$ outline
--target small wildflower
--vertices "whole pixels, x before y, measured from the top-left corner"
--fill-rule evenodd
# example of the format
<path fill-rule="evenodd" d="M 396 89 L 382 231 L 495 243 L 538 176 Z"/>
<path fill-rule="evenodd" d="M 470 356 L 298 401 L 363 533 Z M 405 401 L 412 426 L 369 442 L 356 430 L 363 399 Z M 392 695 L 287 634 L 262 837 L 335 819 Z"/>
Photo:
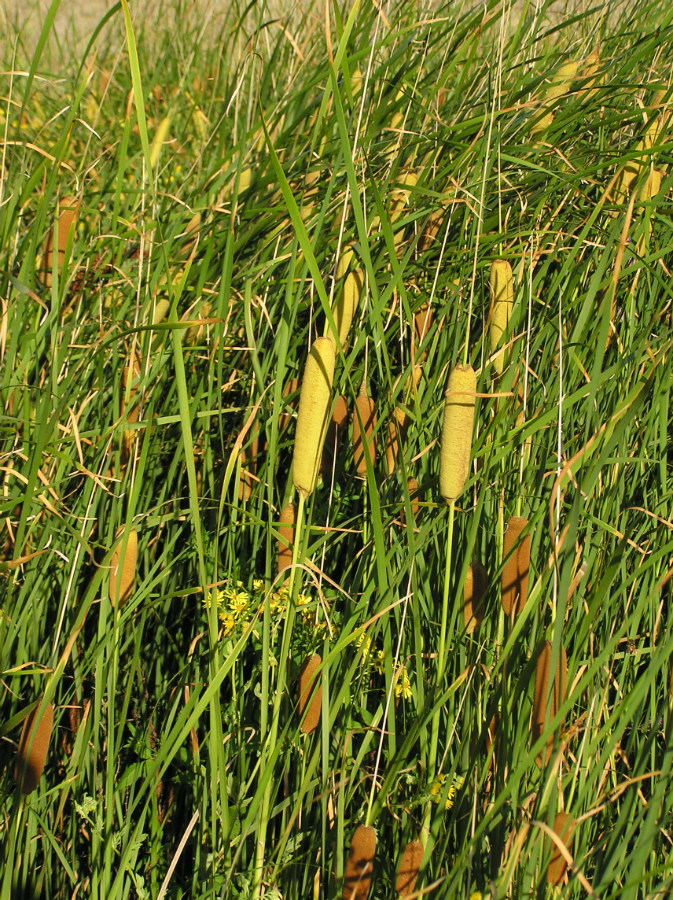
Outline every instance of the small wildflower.
<path fill-rule="evenodd" d="M 398 676 L 394 688 L 395 697 L 407 700 L 412 699 L 412 693 L 410 680 L 405 666 L 403 664 L 398 671 Z"/>
<path fill-rule="evenodd" d="M 263 579 L 253 579 L 253 592 L 257 595 L 264 594 L 265 590 L 265 583 Z"/>
<path fill-rule="evenodd" d="M 235 620 L 232 614 L 226 611 L 221 613 L 219 617 L 223 627 L 223 636 L 226 637 L 231 633 L 235 625 Z"/>
<path fill-rule="evenodd" d="M 370 650 L 372 641 L 370 637 L 365 640 L 364 631 L 358 639 L 356 644 L 357 648 L 362 650 L 363 660 L 367 660 Z"/>
<path fill-rule="evenodd" d="M 461 788 L 464 783 L 464 778 L 457 775 L 449 786 L 447 796 L 445 802 L 445 809 L 450 810 L 454 804 L 457 791 Z M 443 790 L 446 776 L 439 772 L 430 788 L 430 794 L 435 802 L 439 802 L 440 796 Z"/>
<path fill-rule="evenodd" d="M 385 654 L 383 650 L 379 649 L 375 650 L 373 655 L 372 666 L 379 675 L 384 675 L 385 671 Z"/>
<path fill-rule="evenodd" d="M 297 605 L 299 607 L 308 605 L 310 602 L 310 597 L 305 594 L 299 594 L 297 598 Z"/>
<path fill-rule="evenodd" d="M 231 592 L 229 596 L 229 601 L 228 605 L 235 619 L 245 617 L 250 605 L 250 597 L 246 590 L 239 589 Z"/>

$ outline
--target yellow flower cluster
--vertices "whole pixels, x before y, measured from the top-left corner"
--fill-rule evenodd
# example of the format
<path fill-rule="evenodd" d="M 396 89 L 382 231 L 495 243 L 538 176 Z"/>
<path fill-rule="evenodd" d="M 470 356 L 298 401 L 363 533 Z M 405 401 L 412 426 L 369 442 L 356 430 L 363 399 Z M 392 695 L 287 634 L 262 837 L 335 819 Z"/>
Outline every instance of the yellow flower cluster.
<path fill-rule="evenodd" d="M 454 804 L 457 791 L 461 789 L 464 783 L 464 778 L 460 776 L 456 776 L 448 787 L 448 791 L 445 803 L 445 810 L 451 809 Z M 439 803 L 440 797 L 443 792 L 446 776 L 439 772 L 430 788 L 430 794 L 435 803 Z"/>

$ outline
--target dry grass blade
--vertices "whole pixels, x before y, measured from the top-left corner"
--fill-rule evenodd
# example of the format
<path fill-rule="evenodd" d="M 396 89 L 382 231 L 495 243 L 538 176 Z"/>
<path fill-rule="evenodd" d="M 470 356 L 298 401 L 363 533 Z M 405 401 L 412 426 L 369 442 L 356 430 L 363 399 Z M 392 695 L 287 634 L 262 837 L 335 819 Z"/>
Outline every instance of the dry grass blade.
<path fill-rule="evenodd" d="M 14 779 L 20 792 L 24 794 L 31 793 L 38 784 L 44 768 L 53 724 L 54 710 L 52 702 L 47 704 L 40 717 L 36 718 L 39 708 L 39 702 L 25 720 L 20 737 L 14 769 Z"/>
<path fill-rule="evenodd" d="M 396 882 L 396 891 L 400 896 L 400 898 L 406 898 L 414 893 L 417 878 L 422 860 L 424 849 L 423 843 L 417 839 L 411 841 L 406 845 L 402 854 L 399 870 Z"/>
<path fill-rule="evenodd" d="M 528 519 L 521 517 L 510 517 L 504 534 L 503 547 L 504 565 L 501 581 L 501 597 L 503 609 L 508 617 L 520 613 L 523 609 L 527 599 L 530 553 L 530 538 L 527 532 L 522 538 L 522 534 L 528 523 Z"/>
<path fill-rule="evenodd" d="M 116 532 L 116 545 L 111 558 L 109 580 L 109 598 L 112 605 L 123 605 L 129 598 L 134 584 L 137 561 L 137 551 L 138 545 L 136 528 L 130 527 L 126 537 L 126 529 L 124 525 Z"/>
<path fill-rule="evenodd" d="M 368 894 L 374 866 L 374 860 L 376 848 L 376 834 L 373 827 L 361 825 L 356 830 L 353 836 L 345 869 L 342 900 L 366 900 Z"/>
<path fill-rule="evenodd" d="M 321 656 L 316 653 L 306 658 L 302 665 L 299 680 L 299 702 L 298 706 L 301 732 L 307 734 L 312 733 L 320 722 L 321 708 L 321 688 L 320 683 L 317 679 L 317 671 L 322 662 Z"/>

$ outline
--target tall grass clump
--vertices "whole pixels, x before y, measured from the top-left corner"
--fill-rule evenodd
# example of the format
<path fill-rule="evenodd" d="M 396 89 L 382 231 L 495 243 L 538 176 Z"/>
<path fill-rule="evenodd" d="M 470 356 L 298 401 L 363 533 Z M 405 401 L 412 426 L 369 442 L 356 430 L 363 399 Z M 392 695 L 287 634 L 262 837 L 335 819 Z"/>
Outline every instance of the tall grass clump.
<path fill-rule="evenodd" d="M 0 8 L 0 383 L 4 415 L 0 432 L 0 730 L 3 741 L 0 898 L 247 898 L 538 897 L 665 898 L 673 892 L 672 604 L 671 339 L 673 10 L 662 0 L 551 3 L 387 4 L 121 2 L 70 23 L 66 3 L 45 4 L 41 16 Z"/>

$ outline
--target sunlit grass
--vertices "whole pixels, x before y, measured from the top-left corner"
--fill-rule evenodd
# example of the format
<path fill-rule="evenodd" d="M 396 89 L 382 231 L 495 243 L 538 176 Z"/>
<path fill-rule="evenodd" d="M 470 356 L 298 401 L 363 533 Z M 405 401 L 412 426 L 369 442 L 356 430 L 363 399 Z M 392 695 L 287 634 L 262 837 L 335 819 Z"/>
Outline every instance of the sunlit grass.
<path fill-rule="evenodd" d="M 667 4 L 645 0 L 559 14 L 557 5 L 333 6 L 279 18 L 261 4 L 196 13 L 179 2 L 150 21 L 123 3 L 104 20 L 84 52 L 67 56 L 49 17 L 34 47 L 21 33 L 0 43 L 0 355 L 3 404 L 0 670 L 2 674 L 1 897 L 342 898 L 351 842 L 358 826 L 375 827 L 376 848 L 369 898 L 393 898 L 403 849 L 419 837 L 425 846 L 416 888 L 434 897 L 663 897 L 671 893 L 671 576 L 673 572 L 671 367 L 671 12 Z M 320 336 L 336 338 L 337 356 L 320 478 L 305 502 L 296 498 L 291 469 L 301 377 L 311 344 Z M 464 363 L 476 371 L 477 393 L 467 478 L 450 505 L 440 495 L 440 440 L 448 375 Z M 17 791 L 14 761 L 23 723 L 36 705 L 54 703 L 54 725 L 44 771 L 33 793 Z M 492 339 L 490 273 L 496 259 L 511 264 L 515 299 Z M 321 712 L 315 729 L 301 728 L 299 671 L 308 658 Z M 547 704 L 534 694 L 541 648 L 552 672 L 566 655 L 565 692 L 546 677 Z M 484 567 L 488 581 L 478 623 L 464 607 L 465 588 Z M 565 874 L 551 832 L 560 812 L 574 821 Z M 348 277 L 360 289 L 349 330 L 340 305 Z M 512 552 L 506 522 L 526 522 Z M 294 545 L 284 507 L 297 503 Z"/>

